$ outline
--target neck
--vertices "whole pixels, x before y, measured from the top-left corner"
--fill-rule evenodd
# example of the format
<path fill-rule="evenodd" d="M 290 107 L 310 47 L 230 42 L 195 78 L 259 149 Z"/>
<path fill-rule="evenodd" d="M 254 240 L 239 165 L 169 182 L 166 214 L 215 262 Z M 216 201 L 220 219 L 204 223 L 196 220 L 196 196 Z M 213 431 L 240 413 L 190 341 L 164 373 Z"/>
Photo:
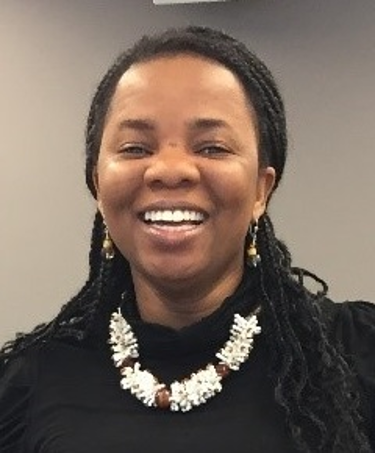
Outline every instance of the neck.
<path fill-rule="evenodd" d="M 180 329 L 196 322 L 209 315 L 219 308 L 225 298 L 231 295 L 239 285 L 244 270 L 240 269 L 216 280 L 214 284 L 208 285 L 202 285 L 189 283 L 173 285 L 157 284 L 144 279 L 133 273 L 133 279 L 135 292 L 138 308 L 141 318 L 145 321 L 159 324 L 171 327 L 175 329 Z"/>

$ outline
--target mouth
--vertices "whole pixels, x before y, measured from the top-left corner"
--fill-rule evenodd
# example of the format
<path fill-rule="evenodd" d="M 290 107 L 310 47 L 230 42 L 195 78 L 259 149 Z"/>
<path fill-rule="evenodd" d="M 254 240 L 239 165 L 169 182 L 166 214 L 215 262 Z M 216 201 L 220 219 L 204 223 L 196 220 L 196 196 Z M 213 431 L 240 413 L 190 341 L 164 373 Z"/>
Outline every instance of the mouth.
<path fill-rule="evenodd" d="M 208 213 L 197 206 L 182 204 L 172 206 L 168 206 L 164 203 L 158 203 L 158 205 L 148 206 L 138 214 L 139 219 L 144 225 L 144 231 L 153 242 L 159 246 L 171 248 L 175 251 L 177 247 L 188 246 L 194 238 L 199 237 L 205 224 L 209 217 Z"/>
<path fill-rule="evenodd" d="M 172 231 L 186 231 L 190 229 L 193 229 L 203 224 L 208 218 L 207 212 L 197 207 L 182 205 L 178 206 L 152 206 L 139 213 L 139 219 L 146 225 L 153 228 Z"/>

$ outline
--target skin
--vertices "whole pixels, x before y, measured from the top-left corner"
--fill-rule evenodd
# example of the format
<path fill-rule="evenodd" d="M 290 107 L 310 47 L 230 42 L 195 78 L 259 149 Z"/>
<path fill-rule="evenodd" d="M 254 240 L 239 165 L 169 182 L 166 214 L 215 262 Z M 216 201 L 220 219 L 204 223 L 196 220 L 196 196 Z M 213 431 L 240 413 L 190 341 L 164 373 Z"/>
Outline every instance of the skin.
<path fill-rule="evenodd" d="M 190 324 L 213 312 L 237 287 L 243 274 L 245 237 L 251 222 L 263 214 L 276 176 L 273 167 L 258 168 L 258 145 L 255 116 L 240 82 L 232 72 L 218 63 L 196 55 L 182 54 L 171 56 L 164 56 L 133 65 L 124 73 L 117 86 L 106 120 L 97 164 L 94 173 L 98 204 L 113 240 L 130 265 L 140 314 L 144 320 L 179 328 Z M 184 230 L 173 228 L 166 229 L 146 224 L 140 217 L 146 209 L 177 208 L 193 209 L 204 213 L 205 218 L 202 224 Z"/>

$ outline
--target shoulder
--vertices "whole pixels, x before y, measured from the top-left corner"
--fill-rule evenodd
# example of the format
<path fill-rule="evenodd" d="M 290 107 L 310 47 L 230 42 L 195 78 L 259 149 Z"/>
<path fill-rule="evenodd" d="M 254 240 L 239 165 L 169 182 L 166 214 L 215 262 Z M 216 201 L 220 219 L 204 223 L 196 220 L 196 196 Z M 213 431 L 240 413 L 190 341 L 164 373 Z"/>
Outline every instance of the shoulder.
<path fill-rule="evenodd" d="M 35 407 L 40 401 L 41 393 L 46 399 L 45 384 L 54 385 L 56 375 L 62 373 L 62 379 L 72 380 L 71 376 L 87 368 L 91 356 L 90 349 L 83 343 L 51 340 L 45 343 L 41 341 L 0 366 L 0 452 L 17 453 L 28 443 L 31 433 L 30 428 L 36 415 Z"/>
<path fill-rule="evenodd" d="M 0 451 L 12 452 L 16 452 L 23 437 L 27 424 L 27 416 L 31 398 L 33 384 L 36 378 L 36 371 L 38 350 L 35 347 L 26 353 L 10 360 L 5 365 L 1 364 L 0 375 Z"/>
<path fill-rule="evenodd" d="M 335 303 L 329 300 L 324 300 L 321 306 L 322 310 L 322 314 L 327 327 L 327 335 L 331 342 L 339 346 L 343 353 L 351 359 L 356 364 L 358 371 L 367 376 L 371 376 L 374 380 L 374 391 L 375 389 L 375 304 L 369 302 L 359 301 L 348 301 L 340 303 Z"/>
<path fill-rule="evenodd" d="M 359 352 L 370 352 L 374 349 L 375 341 L 375 303 L 360 301 L 348 301 L 340 303 L 335 303 L 327 299 L 322 302 L 321 308 L 323 317 L 326 323 L 328 336 L 333 340 L 339 342 L 348 353 Z M 373 352 L 370 357 L 375 361 L 375 355 Z"/>

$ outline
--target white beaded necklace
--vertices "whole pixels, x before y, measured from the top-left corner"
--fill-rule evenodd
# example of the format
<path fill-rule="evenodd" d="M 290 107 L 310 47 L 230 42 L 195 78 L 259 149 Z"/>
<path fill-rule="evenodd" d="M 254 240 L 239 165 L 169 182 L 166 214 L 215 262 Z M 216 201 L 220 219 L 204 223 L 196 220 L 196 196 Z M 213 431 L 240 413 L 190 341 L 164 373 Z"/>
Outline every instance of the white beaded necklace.
<path fill-rule="evenodd" d="M 150 371 L 141 369 L 140 363 L 136 360 L 139 356 L 138 343 L 133 331 L 119 309 L 111 315 L 109 330 L 110 334 L 109 343 L 113 352 L 112 358 L 115 365 L 120 371 L 122 377 L 120 383 L 122 389 L 128 390 L 146 406 L 185 412 L 205 403 L 222 390 L 222 380 L 232 371 L 237 371 L 247 359 L 253 347 L 253 337 L 261 332 L 257 317 L 259 309 L 245 318 L 238 314 L 234 314 L 234 320 L 230 332 L 230 337 L 216 356 L 220 360 L 216 365 L 210 364 L 181 381 L 174 381 L 169 387 L 165 384 L 160 382 Z"/>

